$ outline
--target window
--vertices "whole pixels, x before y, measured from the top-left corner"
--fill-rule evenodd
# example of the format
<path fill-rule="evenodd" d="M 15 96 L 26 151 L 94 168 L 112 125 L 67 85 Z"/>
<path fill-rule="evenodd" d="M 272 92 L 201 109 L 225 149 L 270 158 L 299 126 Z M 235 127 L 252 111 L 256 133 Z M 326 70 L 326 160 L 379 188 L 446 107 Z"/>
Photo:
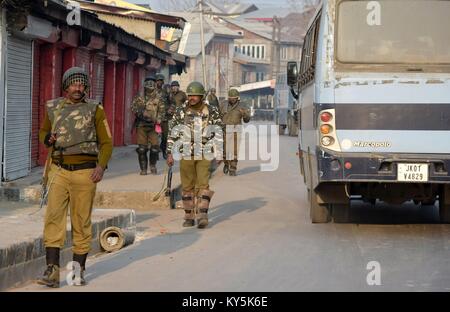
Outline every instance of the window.
<path fill-rule="evenodd" d="M 380 25 L 367 23 L 367 13 L 368 1 L 360 1 L 356 2 L 350 1 L 341 2 L 338 9 L 337 36 L 337 59 L 343 63 L 372 64 L 450 64 L 450 38 L 447 33 L 450 26 L 450 2 L 433 0 L 409 1 L 402 0 L 398 1 L 382 1 L 382 11 Z"/>
<path fill-rule="evenodd" d="M 246 54 L 246 47 L 244 44 L 242 47 L 242 54 Z"/>
<path fill-rule="evenodd" d="M 265 59 L 265 46 L 263 46 L 265 45 L 261 46 L 261 59 Z"/>
<path fill-rule="evenodd" d="M 251 55 L 254 59 L 255 57 L 255 46 L 252 46 L 252 53 L 251 54 L 253 55 Z"/>
<path fill-rule="evenodd" d="M 299 78 L 300 88 L 305 86 L 314 79 L 315 68 L 316 56 L 316 49 L 318 38 L 320 23 L 321 12 L 319 12 L 311 26 L 308 30 L 304 40 L 304 46 L 303 46 L 301 62 L 299 73 L 300 73 Z"/>
<path fill-rule="evenodd" d="M 260 56 L 260 46 L 257 46 L 256 51 L 256 58 L 258 58 L 259 60 Z"/>

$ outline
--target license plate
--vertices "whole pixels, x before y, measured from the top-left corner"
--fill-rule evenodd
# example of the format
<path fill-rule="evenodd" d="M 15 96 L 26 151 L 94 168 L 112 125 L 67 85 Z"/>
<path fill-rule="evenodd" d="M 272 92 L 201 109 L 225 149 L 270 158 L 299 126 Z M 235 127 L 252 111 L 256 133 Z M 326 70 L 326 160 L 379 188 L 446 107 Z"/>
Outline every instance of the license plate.
<path fill-rule="evenodd" d="M 402 163 L 397 165 L 397 179 L 398 181 L 411 182 L 427 182 L 428 180 L 428 173 L 429 165 L 427 164 L 416 164 L 412 163 L 406 164 L 407 163 Z"/>

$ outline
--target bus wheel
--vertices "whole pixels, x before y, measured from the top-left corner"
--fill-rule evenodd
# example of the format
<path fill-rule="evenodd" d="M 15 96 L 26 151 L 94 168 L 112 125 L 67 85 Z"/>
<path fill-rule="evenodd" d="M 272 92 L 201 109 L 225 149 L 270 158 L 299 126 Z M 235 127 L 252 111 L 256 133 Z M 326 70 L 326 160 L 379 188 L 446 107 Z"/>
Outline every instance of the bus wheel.
<path fill-rule="evenodd" d="M 349 213 L 350 207 L 349 203 L 347 204 L 332 204 L 331 206 L 333 219 L 335 223 L 348 223 L 350 219 Z"/>
<path fill-rule="evenodd" d="M 447 187 L 443 186 L 441 191 L 439 195 L 439 212 L 440 222 L 443 223 L 450 223 L 450 204 L 447 202 L 450 201 L 450 187 Z"/>
<path fill-rule="evenodd" d="M 310 199 L 310 216 L 312 223 L 327 223 L 331 221 L 331 216 L 327 204 L 322 204 L 318 203 L 318 196 L 314 190 L 309 191 Z"/>

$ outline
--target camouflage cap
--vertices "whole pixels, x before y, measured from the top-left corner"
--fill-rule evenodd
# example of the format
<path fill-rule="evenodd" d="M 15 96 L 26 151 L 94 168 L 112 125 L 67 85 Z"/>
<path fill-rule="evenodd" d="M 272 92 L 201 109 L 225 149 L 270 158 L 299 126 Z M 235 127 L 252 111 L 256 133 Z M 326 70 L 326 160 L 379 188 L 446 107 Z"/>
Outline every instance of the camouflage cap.
<path fill-rule="evenodd" d="M 172 87 L 175 86 L 179 87 L 180 85 L 178 81 L 172 81 L 171 84 Z"/>
<path fill-rule="evenodd" d="M 155 80 L 160 80 L 164 81 L 165 80 L 165 76 L 163 74 L 159 73 L 157 73 L 155 77 Z"/>
<path fill-rule="evenodd" d="M 67 90 L 68 87 L 72 84 L 76 83 L 80 83 L 85 86 L 87 92 L 90 86 L 89 77 L 87 73 L 83 68 L 77 67 L 72 67 L 67 70 L 64 74 L 62 80 L 62 84 L 63 90 Z"/>

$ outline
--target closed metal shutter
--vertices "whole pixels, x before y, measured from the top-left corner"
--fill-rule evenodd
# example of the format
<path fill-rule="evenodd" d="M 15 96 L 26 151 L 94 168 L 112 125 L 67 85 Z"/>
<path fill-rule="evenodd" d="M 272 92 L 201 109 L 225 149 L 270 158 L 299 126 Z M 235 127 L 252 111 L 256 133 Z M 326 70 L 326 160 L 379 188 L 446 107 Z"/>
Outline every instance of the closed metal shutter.
<path fill-rule="evenodd" d="M 88 74 L 90 71 L 90 54 L 89 50 L 81 48 L 78 48 L 77 50 L 76 61 L 77 66 L 83 68 Z"/>
<path fill-rule="evenodd" d="M 104 57 L 103 57 L 99 55 L 94 55 L 93 58 L 93 75 L 91 83 L 92 85 L 92 98 L 99 102 L 103 103 L 104 99 Z"/>
<path fill-rule="evenodd" d="M 6 94 L 5 120 L 4 133 L 5 146 L 3 158 L 3 176 L 6 181 L 17 179 L 28 175 L 31 167 L 30 160 L 31 109 L 31 86 L 32 64 L 32 48 L 31 41 L 18 38 L 14 36 L 9 36 L 7 43 Z"/>

